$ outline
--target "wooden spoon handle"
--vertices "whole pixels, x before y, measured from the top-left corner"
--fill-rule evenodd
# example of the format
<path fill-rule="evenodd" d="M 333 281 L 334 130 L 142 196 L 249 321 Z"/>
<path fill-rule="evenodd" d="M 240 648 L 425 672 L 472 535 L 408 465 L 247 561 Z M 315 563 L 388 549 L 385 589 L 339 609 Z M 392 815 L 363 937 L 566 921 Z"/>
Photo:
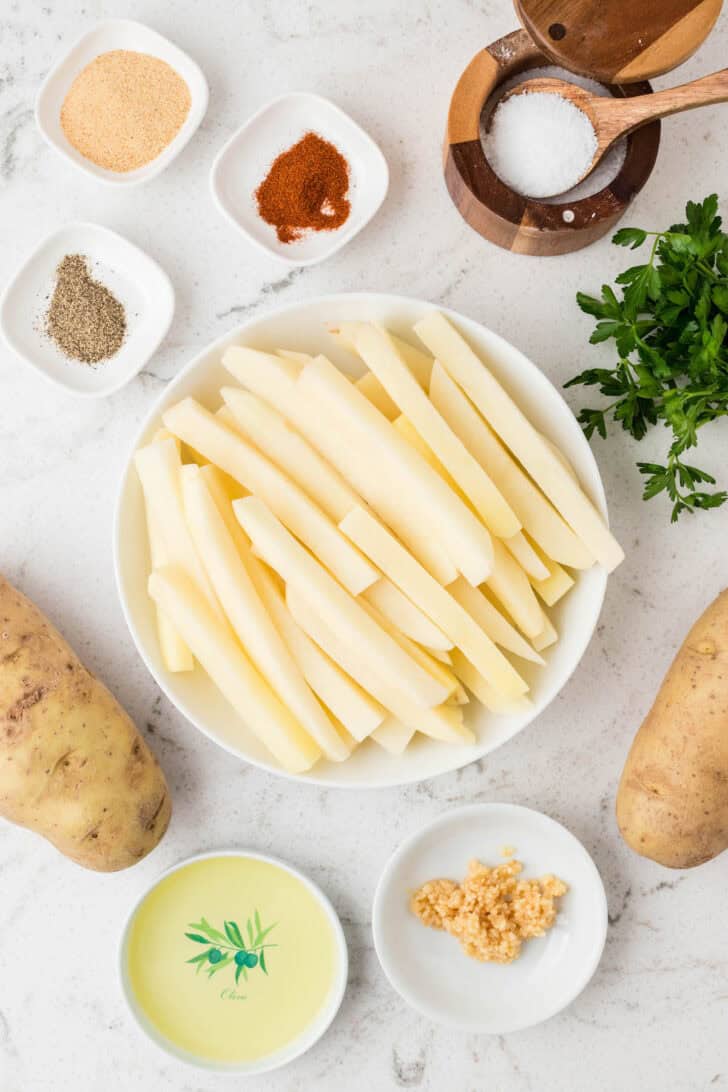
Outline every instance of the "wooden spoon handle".
<path fill-rule="evenodd" d="M 594 98 L 592 105 L 600 134 L 600 145 L 609 144 L 647 122 L 677 113 L 711 104 L 728 101 L 728 68 L 685 84 L 648 95 L 640 95 L 630 99 Z"/>

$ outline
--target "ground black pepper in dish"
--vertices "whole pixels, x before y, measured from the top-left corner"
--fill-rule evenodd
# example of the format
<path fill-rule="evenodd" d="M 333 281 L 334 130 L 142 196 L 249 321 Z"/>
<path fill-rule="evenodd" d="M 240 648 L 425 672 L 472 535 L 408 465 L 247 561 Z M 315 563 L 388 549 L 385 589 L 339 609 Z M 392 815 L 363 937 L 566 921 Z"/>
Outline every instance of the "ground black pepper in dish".
<path fill-rule="evenodd" d="M 65 255 L 57 267 L 56 282 L 46 319 L 46 331 L 66 357 L 88 364 L 94 364 L 110 358 L 117 353 L 123 342 L 126 332 L 126 317 L 124 307 L 105 286 L 91 276 L 84 255 Z"/>

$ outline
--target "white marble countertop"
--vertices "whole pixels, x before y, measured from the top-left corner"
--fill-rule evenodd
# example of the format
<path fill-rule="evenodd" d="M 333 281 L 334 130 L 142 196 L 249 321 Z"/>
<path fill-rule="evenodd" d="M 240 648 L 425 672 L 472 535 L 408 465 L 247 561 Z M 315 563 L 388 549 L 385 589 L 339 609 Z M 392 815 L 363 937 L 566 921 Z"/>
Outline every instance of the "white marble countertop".
<path fill-rule="evenodd" d="M 286 857 L 323 885 L 341 915 L 350 945 L 351 975 L 345 1002 L 329 1034 L 298 1063 L 246 1086 L 272 1090 L 514 1090 L 698 1090 L 728 1087 L 728 954 L 724 915 L 727 857 L 685 874 L 671 872 L 633 855 L 618 838 L 613 815 L 614 792 L 626 749 L 684 632 L 725 583 L 728 508 L 671 526 L 663 502 L 642 503 L 634 443 L 621 435 L 597 447 L 614 527 L 628 558 L 612 579 L 597 635 L 575 676 L 546 714 L 486 761 L 419 786 L 375 792 L 324 791 L 279 780 L 239 763 L 206 740 L 162 699 L 132 645 L 120 611 L 112 573 L 111 522 L 117 484 L 131 436 L 156 395 L 193 353 L 251 313 L 323 292 L 370 289 L 411 294 L 453 307 L 495 328 L 531 356 L 557 384 L 601 355 L 587 344 L 591 322 L 575 308 L 575 289 L 595 290 L 625 265 L 625 253 L 604 242 L 565 258 L 531 259 L 496 250 L 468 228 L 451 205 L 440 176 L 440 148 L 448 99 L 459 73 L 476 49 L 517 25 L 509 0 L 312 0 L 175 0 L 131 0 L 120 9 L 103 0 L 4 0 L 0 25 L 0 288 L 42 236 L 67 220 L 88 219 L 110 226 L 148 250 L 174 278 L 178 308 L 170 335 L 140 378 L 105 402 L 78 401 L 44 384 L 4 348 L 0 350 L 0 569 L 42 606 L 126 705 L 157 751 L 174 792 L 175 813 L 169 833 L 156 853 L 132 870 L 108 877 L 78 870 L 33 834 L 0 824 L 0 1090 L 6 1092 L 215 1092 L 238 1085 L 235 1078 L 207 1076 L 168 1060 L 138 1034 L 123 1005 L 116 982 L 117 939 L 130 902 L 164 867 L 196 852 L 237 843 Z M 372 947 L 369 910 L 379 870 L 400 839 L 448 807 L 483 800 L 511 800 L 543 810 L 569 826 L 593 854 L 608 889 L 611 925 L 603 960 L 592 982 L 571 1008 L 542 1026 L 503 1038 L 465 1036 L 429 1024 L 406 1006 L 385 981 Z M 207 177 L 212 157 L 233 130 L 268 98 L 291 88 L 319 91 L 347 109 L 379 141 L 392 169 L 391 191 L 379 216 L 348 248 L 320 266 L 290 273 L 248 246 L 212 206 Z M 79 174 L 43 144 L 33 122 L 33 99 L 40 80 L 61 51 L 99 18 L 115 15 L 143 19 L 190 51 L 208 74 L 212 99 L 202 128 L 170 170 L 141 189 L 111 190 Z M 727 190 L 728 108 L 716 107 L 665 122 L 660 160 L 628 219 L 656 229 L 680 218 L 685 200 Z M 724 14 L 708 43 L 679 73 L 680 81 L 720 68 L 728 53 L 728 15 Z M 701 457 L 725 478 L 726 425 L 701 439 Z M 662 435 L 643 443 L 639 457 L 658 453 Z"/>

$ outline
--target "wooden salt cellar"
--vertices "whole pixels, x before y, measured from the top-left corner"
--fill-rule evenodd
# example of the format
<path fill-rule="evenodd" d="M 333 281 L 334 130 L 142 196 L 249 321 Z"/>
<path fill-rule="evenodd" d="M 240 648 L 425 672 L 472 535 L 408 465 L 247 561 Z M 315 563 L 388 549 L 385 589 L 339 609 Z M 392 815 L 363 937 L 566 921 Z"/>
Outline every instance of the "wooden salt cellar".
<path fill-rule="evenodd" d="M 476 54 L 459 79 L 450 104 L 444 152 L 444 170 L 447 187 L 454 203 L 466 221 L 484 237 L 502 247 L 519 253 L 545 256 L 569 253 L 588 245 L 612 230 L 649 177 L 655 163 L 660 140 L 660 123 L 655 121 L 627 137 L 626 158 L 617 176 L 598 193 L 577 201 L 553 204 L 523 197 L 500 180 L 487 162 L 480 139 L 481 114 L 485 104 L 503 83 L 515 76 L 553 63 L 536 45 L 524 30 L 507 35 Z M 613 95 L 625 97 L 648 93 L 652 90 L 647 82 L 608 88 Z"/>

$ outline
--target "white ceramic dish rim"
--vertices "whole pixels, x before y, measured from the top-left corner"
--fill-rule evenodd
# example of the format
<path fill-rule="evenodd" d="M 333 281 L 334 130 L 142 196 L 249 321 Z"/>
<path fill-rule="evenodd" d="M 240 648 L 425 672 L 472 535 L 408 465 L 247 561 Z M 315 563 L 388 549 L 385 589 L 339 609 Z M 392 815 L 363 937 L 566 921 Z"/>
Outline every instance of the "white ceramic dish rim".
<path fill-rule="evenodd" d="M 538 810 L 507 802 L 486 802 L 447 810 L 406 838 L 392 854 L 381 873 L 374 895 L 372 913 L 372 935 L 378 960 L 391 986 L 411 1007 L 435 1023 L 469 1033 L 492 1034 L 508 1034 L 544 1023 L 573 1003 L 592 978 L 602 958 L 608 927 L 608 903 L 602 878 L 592 857 L 577 837 L 558 821 Z M 559 1003 L 538 1019 L 512 1023 L 493 1032 L 479 1024 L 450 1019 L 438 1010 L 423 1002 L 393 977 L 382 955 L 382 940 L 379 909 L 384 888 L 404 856 L 416 845 L 438 829 L 455 819 L 470 816 L 475 820 L 480 816 L 491 815 L 496 812 L 529 813 L 547 827 L 556 828 L 573 843 L 591 870 L 594 878 L 594 890 L 601 895 L 600 901 L 599 934 L 592 959 L 585 964 L 572 993 L 565 1001 Z"/>
<path fill-rule="evenodd" d="M 195 134 L 206 114 L 209 102 L 209 85 L 201 67 L 188 53 L 154 28 L 137 20 L 118 18 L 111 18 L 100 21 L 80 35 L 53 65 L 39 87 L 34 104 L 34 119 L 38 130 L 47 144 L 65 161 L 87 176 L 109 186 L 126 187 L 141 185 L 153 179 L 163 172 L 183 150 Z M 142 167 L 143 175 L 133 171 L 126 175 L 105 171 L 101 173 L 78 161 L 69 154 L 63 145 L 56 141 L 46 127 L 41 117 L 40 106 L 48 87 L 71 56 L 87 39 L 101 30 L 121 26 L 131 28 L 162 40 L 174 51 L 182 55 L 199 82 L 199 90 L 190 107 L 199 110 L 199 118 L 183 138 L 179 132 L 154 160 Z"/>
<path fill-rule="evenodd" d="M 185 703 L 173 693 L 148 656 L 133 619 L 123 589 L 120 539 L 122 534 L 121 519 L 126 482 L 133 464 L 133 455 L 153 422 L 159 417 L 161 403 L 166 403 L 169 394 L 210 354 L 220 352 L 263 319 L 288 313 L 302 307 L 327 305 L 345 300 L 360 301 L 384 297 L 392 304 L 421 306 L 425 300 L 388 293 L 355 292 L 327 294 L 273 308 L 255 315 L 221 336 L 194 356 L 181 370 L 155 401 L 135 435 L 122 471 L 114 513 L 113 532 L 113 556 L 116 585 L 124 617 L 138 652 L 154 680 L 174 707 L 205 736 L 238 759 L 283 778 L 320 787 L 365 790 L 397 787 L 422 781 L 459 769 L 483 757 L 519 734 L 544 712 L 573 675 L 587 649 L 597 625 L 606 591 L 607 576 L 603 569 L 598 569 L 601 581 L 592 624 L 582 632 L 581 650 L 563 680 L 559 689 L 541 709 L 534 709 L 510 736 L 491 747 L 485 744 L 478 753 L 465 756 L 460 760 L 435 772 L 423 775 L 415 770 L 410 774 L 395 774 L 391 778 L 342 782 L 317 775 L 314 769 L 302 775 L 292 774 L 275 764 L 244 754 L 221 739 L 188 710 Z M 596 492 L 594 499 L 607 519 L 606 498 L 595 457 L 587 441 L 579 431 L 584 459 L 590 463 L 595 476 Z M 482 324 L 468 318 L 455 310 L 433 304 L 429 305 L 458 322 L 462 320 L 485 329 Z M 562 396 L 543 372 L 519 350 L 515 350 L 553 389 L 556 396 L 563 402 Z M 493 338 L 511 349 L 515 348 L 502 337 L 488 330 Z"/>
<path fill-rule="evenodd" d="M 156 260 L 139 246 L 112 229 L 91 221 L 74 221 L 58 228 L 44 236 L 18 268 L 0 296 L 0 330 L 7 345 L 21 361 L 53 386 L 77 398 L 93 400 L 106 397 L 116 393 L 134 379 L 155 353 L 169 331 L 174 315 L 176 300 L 173 284 L 168 274 Z M 97 390 L 79 390 L 61 381 L 27 355 L 16 343 L 4 321 L 4 314 L 7 301 L 17 282 L 30 267 L 41 250 L 59 234 L 77 230 L 89 230 L 119 241 L 126 247 L 130 248 L 142 255 L 145 261 L 151 264 L 168 292 L 171 305 L 166 323 L 160 327 L 158 336 L 145 355 L 140 356 L 138 367 L 115 383 Z"/>
<path fill-rule="evenodd" d="M 180 1061 L 197 1070 L 233 1074 L 244 1077 L 257 1075 L 281 1068 L 301 1056 L 325 1035 L 337 1015 L 345 994 L 348 978 L 348 950 L 345 935 L 339 918 L 329 898 L 314 881 L 294 867 L 277 857 L 251 850 L 225 849 L 196 854 L 168 868 L 149 884 L 136 899 L 125 920 L 118 949 L 117 972 L 121 990 L 128 1009 L 137 1025 L 151 1042 L 168 1056 Z M 258 860 L 276 866 L 299 880 L 310 892 L 323 909 L 334 934 L 338 958 L 337 976 L 328 999 L 319 1016 L 291 1043 L 276 1052 L 253 1063 L 218 1064 L 194 1056 L 176 1047 L 157 1032 L 138 1009 L 126 973 L 126 952 L 130 929 L 136 914 L 149 894 L 167 877 L 195 862 L 220 857 L 229 857 Z"/>
<path fill-rule="evenodd" d="M 332 256 L 357 236 L 371 221 L 381 207 L 388 193 L 390 177 L 388 163 L 381 149 L 368 132 L 340 107 L 331 100 L 314 92 L 299 90 L 284 93 L 267 102 L 236 129 L 216 155 L 210 168 L 209 183 L 214 203 L 226 219 L 251 243 L 261 252 L 276 259 L 289 268 L 307 267 L 317 264 Z M 227 207 L 221 198 L 218 178 L 221 164 L 229 151 L 244 131 L 269 110 L 286 99 L 299 96 L 309 98 L 321 103 L 341 116 L 347 123 L 361 134 L 379 158 L 384 171 L 385 183 L 381 197 L 372 208 L 370 212 L 354 230 L 347 233 L 343 225 L 333 236 L 332 246 L 322 254 L 305 259 L 289 258 L 268 246 L 249 232 Z"/>

